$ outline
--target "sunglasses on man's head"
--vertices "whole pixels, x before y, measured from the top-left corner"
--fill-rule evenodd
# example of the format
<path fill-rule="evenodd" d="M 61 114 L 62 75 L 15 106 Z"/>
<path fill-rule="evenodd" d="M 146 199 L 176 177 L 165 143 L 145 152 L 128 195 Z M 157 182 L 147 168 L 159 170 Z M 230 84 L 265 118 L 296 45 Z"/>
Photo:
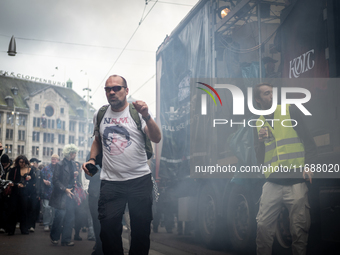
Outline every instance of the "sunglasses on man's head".
<path fill-rule="evenodd" d="M 110 87 L 104 87 L 105 91 L 107 92 L 111 92 L 112 89 L 115 93 L 116 92 L 120 91 L 122 87 L 125 88 L 127 87 L 124 86 L 114 86 Z"/>

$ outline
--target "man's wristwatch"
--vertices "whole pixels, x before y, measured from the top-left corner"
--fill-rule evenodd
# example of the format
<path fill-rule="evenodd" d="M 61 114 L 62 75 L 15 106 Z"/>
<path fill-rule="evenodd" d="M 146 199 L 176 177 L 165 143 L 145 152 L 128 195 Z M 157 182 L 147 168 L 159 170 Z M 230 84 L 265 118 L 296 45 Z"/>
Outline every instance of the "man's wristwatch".
<path fill-rule="evenodd" d="M 151 117 L 150 113 L 147 117 L 143 117 L 142 115 L 142 117 L 146 123 Z"/>
<path fill-rule="evenodd" d="M 90 158 L 89 161 L 91 160 L 96 161 L 96 159 L 94 158 Z"/>

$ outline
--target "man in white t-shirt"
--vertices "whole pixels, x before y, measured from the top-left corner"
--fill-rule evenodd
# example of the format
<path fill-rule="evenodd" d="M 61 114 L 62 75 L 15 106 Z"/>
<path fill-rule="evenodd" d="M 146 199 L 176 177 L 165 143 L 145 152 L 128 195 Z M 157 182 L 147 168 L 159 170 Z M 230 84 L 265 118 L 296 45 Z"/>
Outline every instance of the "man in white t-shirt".
<path fill-rule="evenodd" d="M 137 125 L 131 116 L 129 109 L 129 104 L 126 99 L 129 91 L 126 81 L 123 77 L 116 75 L 112 75 L 107 80 L 104 87 L 107 99 L 110 105 L 104 115 L 99 126 L 99 131 L 95 135 L 95 139 L 91 147 L 90 160 L 83 165 L 84 170 L 89 176 L 89 172 L 86 166 L 89 163 L 95 164 L 95 158 L 101 151 L 103 155 L 102 164 L 102 170 L 100 174 L 101 183 L 100 196 L 98 206 L 99 218 L 101 225 L 101 230 L 100 235 L 104 254 L 123 254 L 122 237 L 122 218 L 125 208 L 127 202 L 128 204 L 131 223 L 131 239 L 130 254 L 148 254 L 150 243 L 150 226 L 152 218 L 152 189 L 151 172 L 147 163 L 147 158 L 143 133 L 137 129 Z M 161 133 L 157 125 L 148 112 L 148 107 L 146 103 L 142 101 L 137 101 L 132 104 L 137 111 L 141 121 L 142 131 L 149 137 L 152 142 L 158 143 L 161 139 Z M 96 128 L 98 110 L 94 116 L 93 121 Z"/>

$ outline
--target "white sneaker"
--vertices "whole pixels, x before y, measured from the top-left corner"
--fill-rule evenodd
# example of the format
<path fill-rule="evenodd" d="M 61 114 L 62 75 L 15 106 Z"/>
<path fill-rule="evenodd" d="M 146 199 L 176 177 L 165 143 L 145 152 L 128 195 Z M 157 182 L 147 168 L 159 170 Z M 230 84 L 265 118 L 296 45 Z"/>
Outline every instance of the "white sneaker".
<path fill-rule="evenodd" d="M 32 226 L 29 230 L 30 232 L 34 232 L 35 230 Z"/>
<path fill-rule="evenodd" d="M 0 233 L 5 233 L 5 230 L 2 228 L 0 228 Z"/>
<path fill-rule="evenodd" d="M 49 232 L 50 230 L 48 225 L 46 225 L 45 227 L 44 225 L 44 230 L 45 232 Z"/>

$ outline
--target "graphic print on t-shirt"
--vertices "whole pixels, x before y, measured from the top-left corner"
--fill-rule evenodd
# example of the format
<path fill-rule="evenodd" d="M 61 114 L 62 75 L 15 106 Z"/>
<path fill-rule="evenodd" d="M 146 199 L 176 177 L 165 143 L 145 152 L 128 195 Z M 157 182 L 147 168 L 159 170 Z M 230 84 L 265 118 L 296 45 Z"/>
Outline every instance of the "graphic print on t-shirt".
<path fill-rule="evenodd" d="M 125 148 L 129 147 L 131 144 L 130 135 L 128 131 L 123 127 L 119 125 L 115 125 L 117 126 L 109 126 L 104 129 L 103 138 L 105 148 L 107 149 L 110 155 L 119 155 L 123 153 L 124 153 Z"/>

